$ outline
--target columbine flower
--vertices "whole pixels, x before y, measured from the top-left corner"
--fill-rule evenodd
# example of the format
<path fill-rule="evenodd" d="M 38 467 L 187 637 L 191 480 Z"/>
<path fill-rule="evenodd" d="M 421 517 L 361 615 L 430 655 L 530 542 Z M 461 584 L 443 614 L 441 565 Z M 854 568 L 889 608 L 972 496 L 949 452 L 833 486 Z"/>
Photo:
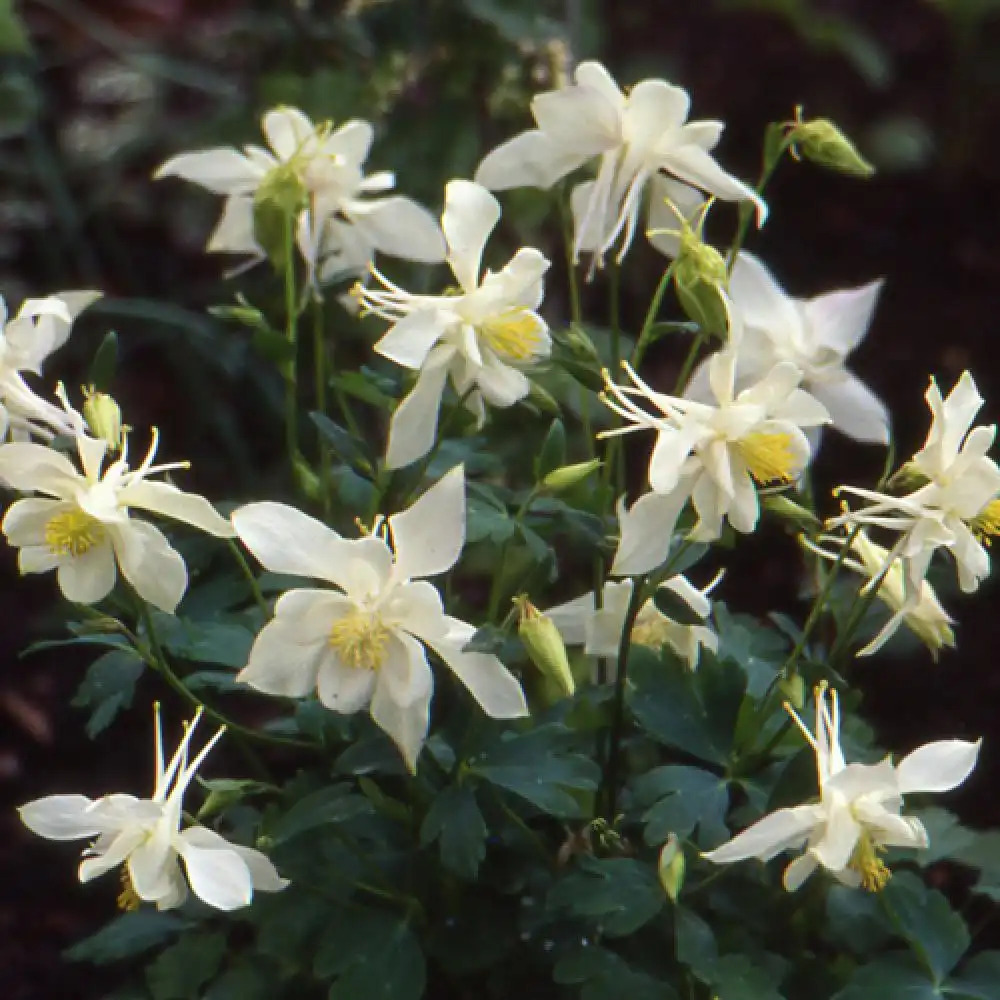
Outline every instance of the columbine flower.
<path fill-rule="evenodd" d="M 716 401 L 714 405 L 655 392 L 626 363 L 625 367 L 633 386 L 617 386 L 606 376 L 605 404 L 627 422 L 623 427 L 603 432 L 604 436 L 642 429 L 654 429 L 658 434 L 649 463 L 650 492 L 639 498 L 628 511 L 619 511 L 621 538 L 612 574 L 626 577 L 651 571 L 666 558 L 677 518 L 689 498 L 699 518 L 689 537 L 705 542 L 719 537 L 724 519 L 737 531 L 752 532 L 759 516 L 758 485 L 792 483 L 799 477 L 810 459 L 809 444 L 801 428 L 820 425 L 829 419 L 821 404 L 798 386 L 801 372 L 790 361 L 776 365 L 764 379 L 736 394 L 734 390 L 734 358 L 731 349 L 712 356 L 708 376 Z"/>
<path fill-rule="evenodd" d="M 635 620 L 631 638 L 633 643 L 657 649 L 668 646 L 694 670 L 697 666 L 702 646 L 714 653 L 718 647 L 718 636 L 706 622 L 711 612 L 711 604 L 707 596 L 721 578 L 721 572 L 701 591 L 679 574 L 662 583 L 660 587 L 677 597 L 703 624 L 682 624 L 662 613 L 651 598 L 644 602 Z M 545 614 L 556 625 L 567 645 L 582 645 L 589 656 L 613 658 L 618 656 L 622 633 L 634 585 L 631 580 L 617 582 L 609 581 L 603 587 L 601 608 L 595 606 L 593 592 L 547 610 Z"/>
<path fill-rule="evenodd" d="M 971 374 L 964 372 L 946 399 L 932 378 L 925 397 L 932 413 L 932 425 L 924 446 L 903 469 L 924 484 L 902 498 L 851 486 L 841 486 L 837 490 L 870 501 L 870 506 L 830 520 L 831 527 L 853 524 L 872 525 L 901 533 L 890 554 L 903 557 L 907 595 L 917 596 L 935 550 L 944 546 L 955 558 L 961 590 L 972 593 L 990 570 L 989 556 L 985 547 L 1000 531 L 1000 467 L 986 454 L 995 439 L 995 425 L 970 427 L 983 402 Z"/>
<path fill-rule="evenodd" d="M 206 247 L 207 251 L 245 255 L 260 261 L 266 256 L 256 233 L 255 207 L 266 200 L 297 207 L 296 242 L 312 276 L 321 284 L 339 273 L 364 271 L 376 251 L 411 260 L 432 263 L 442 260 L 444 250 L 441 234 L 430 213 L 410 199 L 400 196 L 369 198 L 393 188 L 395 181 L 391 171 L 365 176 L 362 169 L 374 135 L 370 123 L 354 119 L 334 130 L 330 122 L 316 126 L 299 110 L 284 107 L 270 110 L 262 118 L 262 129 L 270 149 L 248 144 L 242 153 L 229 147 L 179 154 L 158 168 L 154 177 L 178 176 L 227 197 L 221 218 Z"/>
<path fill-rule="evenodd" d="M 483 249 L 501 214 L 498 202 L 483 187 L 465 180 L 453 180 L 447 184 L 442 226 L 448 246 L 447 260 L 460 287 L 459 293 L 434 296 L 407 294 L 374 269 L 383 291 L 355 286 L 362 307 L 395 324 L 375 345 L 375 351 L 404 367 L 419 371 L 417 382 L 395 411 L 390 426 L 386 460 L 388 468 L 401 468 L 423 457 L 434 443 L 442 394 L 449 375 L 458 395 L 483 424 L 486 403 L 499 407 L 511 406 L 530 392 L 530 381 L 520 369 L 548 356 L 551 344 L 546 324 L 535 312 L 542 300 L 542 277 L 550 264 L 538 250 L 522 247 L 501 271 L 481 273 Z"/>
<path fill-rule="evenodd" d="M 187 586 L 186 564 L 157 527 L 129 516 L 129 507 L 144 510 L 182 521 L 218 537 L 232 537 L 232 526 L 202 497 L 147 478 L 165 471 L 189 467 L 187 462 L 153 465 L 159 434 L 154 427 L 149 451 L 137 469 L 129 470 L 126 451 L 102 470 L 108 449 L 107 441 L 90 437 L 83 430 L 81 417 L 65 406 L 75 420 L 75 441 L 83 474 L 63 455 L 39 444 L 15 442 L 0 446 L 0 480 L 15 490 L 45 494 L 14 501 L 3 518 L 2 529 L 9 543 L 17 548 L 20 573 L 38 573 L 56 569 L 60 589 L 69 600 L 85 604 L 96 603 L 109 593 L 116 582 L 116 566 L 142 599 L 167 613 L 173 613 Z"/>
<path fill-rule="evenodd" d="M 894 766 L 888 757 L 878 764 L 846 763 L 839 741 L 840 717 L 836 691 L 829 693 L 824 684 L 816 689 L 816 732 L 814 737 L 790 706 L 785 706 L 816 754 L 820 802 L 783 809 L 771 813 L 704 857 L 718 863 L 730 863 L 755 857 L 766 862 L 783 851 L 805 845 L 805 851 L 786 867 L 783 880 L 786 890 L 795 891 L 821 865 L 844 884 L 876 891 L 883 889 L 891 874 L 879 855 L 887 847 L 927 848 L 929 839 L 921 820 L 900 815 L 905 793 L 946 792 L 963 782 L 975 765 L 981 741 L 946 740 L 920 746 Z"/>
<path fill-rule="evenodd" d="M 803 372 L 802 385 L 828 409 L 832 427 L 859 441 L 886 444 L 889 439 L 889 415 L 883 403 L 845 366 L 845 358 L 857 347 L 867 332 L 882 284 L 880 280 L 855 288 L 831 292 L 808 299 L 797 299 L 787 295 L 760 261 L 748 253 L 739 254 L 729 279 L 728 292 L 732 305 L 742 318 L 744 330 L 737 349 L 737 383 L 743 385 L 756 381 L 780 361 L 791 361 Z M 700 366 L 685 389 L 685 396 L 705 398 L 707 391 L 707 361 Z"/>
<path fill-rule="evenodd" d="M 907 593 L 903 561 L 898 558 L 891 558 L 888 549 L 873 542 L 861 528 L 853 532 L 848 530 L 842 535 L 821 535 L 819 541 L 833 545 L 840 551 L 849 545 L 849 554 L 829 550 L 803 537 L 802 544 L 825 559 L 832 561 L 840 560 L 842 565 L 867 577 L 871 584 L 880 579 L 876 595 L 892 610 L 892 616 L 874 638 L 858 652 L 858 656 L 871 655 L 883 646 L 903 623 L 928 647 L 935 662 L 941 649 L 954 647 L 955 641 L 952 625 L 954 621 L 943 608 L 931 584 L 925 579 L 920 581 L 918 588 L 912 596 Z"/>
<path fill-rule="evenodd" d="M 154 705 L 156 784 L 151 798 L 141 799 L 128 794 L 110 794 L 94 800 L 79 794 L 46 796 L 19 807 L 20 818 L 32 832 L 49 839 L 62 841 L 96 838 L 84 851 L 78 874 L 83 883 L 124 864 L 123 890 L 118 903 L 124 909 L 134 909 L 142 901 L 155 903 L 159 911 L 177 907 L 186 899 L 188 887 L 209 906 L 228 911 L 250 904 L 253 891 L 279 891 L 289 883 L 278 875 L 270 860 L 258 850 L 233 844 L 209 829 L 195 825 L 181 830 L 183 796 L 195 773 L 225 730 L 221 728 L 189 764 L 187 759 L 190 741 L 203 710 L 199 708 L 168 765 L 164 764 L 159 705 Z M 183 862 L 186 882 L 179 861 Z"/>
<path fill-rule="evenodd" d="M 0 442 L 8 436 L 15 440 L 23 440 L 32 435 L 49 441 L 58 433 L 72 433 L 72 424 L 62 409 L 36 395 L 23 379 L 22 371 L 40 375 L 43 362 L 54 351 L 63 345 L 68 338 L 74 318 L 101 295 L 97 291 L 69 291 L 39 299 L 25 299 L 14 319 L 8 319 L 4 303 L 0 298 Z"/>
<path fill-rule="evenodd" d="M 316 690 L 322 703 L 332 710 L 349 714 L 368 707 L 375 722 L 395 741 L 412 771 L 426 735 L 433 681 L 424 646 L 434 651 L 465 685 L 487 714 L 497 719 L 523 716 L 528 712 L 520 685 L 494 655 L 462 650 L 474 633 L 474 627 L 445 614 L 438 590 L 424 579 L 448 571 L 458 559 L 465 536 L 465 491 L 463 470 L 459 465 L 407 509 L 387 519 L 374 534 L 355 540 L 346 540 L 325 525 L 290 507 L 275 503 L 253 503 L 233 512 L 233 523 L 241 540 L 268 570 L 324 580 L 338 589 L 298 589 L 283 594 L 276 603 L 274 619 L 261 630 L 239 679 L 267 694 L 301 698 Z"/>
<path fill-rule="evenodd" d="M 618 243 L 617 260 L 621 260 L 632 242 L 647 182 L 662 172 L 728 201 L 753 200 L 761 222 L 767 208 L 753 189 L 722 170 L 709 153 L 717 144 L 724 126 L 718 121 L 687 122 L 690 104 L 687 92 L 660 79 L 647 79 L 633 86 L 626 97 L 602 64 L 591 60 L 576 67 L 574 84 L 536 95 L 530 105 L 538 127 L 516 136 L 488 154 L 477 169 L 476 181 L 495 191 L 524 186 L 546 188 L 594 158 L 601 158 L 596 180 L 579 185 L 572 197 L 576 234 L 573 253 L 592 252 L 599 267 L 605 253 Z"/>

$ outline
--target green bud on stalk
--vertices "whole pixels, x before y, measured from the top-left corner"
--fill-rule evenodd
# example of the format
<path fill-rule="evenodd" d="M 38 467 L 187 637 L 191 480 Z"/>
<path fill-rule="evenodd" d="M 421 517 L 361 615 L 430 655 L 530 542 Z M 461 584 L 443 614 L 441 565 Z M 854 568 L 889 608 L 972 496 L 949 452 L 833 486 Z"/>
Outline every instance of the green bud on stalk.
<path fill-rule="evenodd" d="M 121 451 L 125 433 L 129 429 L 122 424 L 122 416 L 120 407 L 110 395 L 96 391 L 93 386 L 84 388 L 84 400 L 82 411 L 87 424 L 94 436 L 107 442 L 111 450 L 116 452 Z"/>
<path fill-rule="evenodd" d="M 684 854 L 676 834 L 671 833 L 661 851 L 658 863 L 658 876 L 662 887 L 672 902 L 676 902 L 684 883 L 686 871 L 686 862 Z"/>
<path fill-rule="evenodd" d="M 803 121 L 801 117 L 802 107 L 798 106 L 795 113 L 795 120 L 790 125 L 789 137 L 792 149 L 804 158 L 829 169 L 854 177 L 869 178 L 876 172 L 874 166 L 862 157 L 856 147 L 831 120 L 823 118 Z"/>
<path fill-rule="evenodd" d="M 544 676 L 555 683 L 561 693 L 568 697 L 575 693 L 575 682 L 570 667 L 564 642 L 554 622 L 543 614 L 522 594 L 512 599 L 519 613 L 518 634 L 531 660 Z"/>
<path fill-rule="evenodd" d="M 541 485 L 548 491 L 555 493 L 570 489 L 579 484 L 602 465 L 601 459 L 593 459 L 588 461 L 564 466 L 554 469 L 542 478 Z"/>

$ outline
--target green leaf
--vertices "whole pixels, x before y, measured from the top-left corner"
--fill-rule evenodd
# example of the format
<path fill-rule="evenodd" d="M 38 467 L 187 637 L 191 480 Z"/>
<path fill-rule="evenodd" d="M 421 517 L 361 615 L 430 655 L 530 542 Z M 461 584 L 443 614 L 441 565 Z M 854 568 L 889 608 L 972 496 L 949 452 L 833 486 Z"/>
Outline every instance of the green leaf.
<path fill-rule="evenodd" d="M 516 532 L 515 522 L 508 516 L 506 509 L 485 502 L 479 498 L 471 495 L 467 498 L 466 515 L 466 544 L 487 540 L 499 546 Z"/>
<path fill-rule="evenodd" d="M 703 656 L 698 672 L 692 673 L 680 659 L 665 649 L 660 657 L 645 648 L 633 648 L 629 661 L 628 705 L 638 724 L 654 739 L 706 761 L 725 767 L 730 755 L 736 719 L 742 699 L 746 679 L 739 667 L 729 661 Z"/>
<path fill-rule="evenodd" d="M 948 996 L 963 1000 L 1000 1000 L 1000 951 L 987 951 L 976 954 L 965 964 L 957 977 L 951 978 L 945 983 L 944 991 Z"/>
<path fill-rule="evenodd" d="M 649 845 L 663 844 L 671 832 L 683 839 L 689 837 L 696 827 L 700 828 L 699 843 L 705 847 L 715 846 L 729 838 L 729 833 L 724 821 L 729 802 L 728 783 L 715 774 L 695 767 L 679 765 L 657 767 L 635 781 L 635 794 L 639 805 L 650 804 L 641 818 L 646 825 L 644 837 Z"/>
<path fill-rule="evenodd" d="M 718 957 L 718 949 L 712 929 L 702 918 L 686 907 L 679 906 L 675 909 L 674 918 L 675 942 L 677 960 L 695 970 L 707 969 L 714 965 Z"/>
<path fill-rule="evenodd" d="M 143 660 L 132 649 L 117 649 L 106 653 L 91 664 L 71 703 L 77 707 L 86 707 L 92 710 L 85 728 L 88 736 L 93 739 L 107 728 L 121 710 L 129 708 L 133 701 L 135 686 L 145 667 Z"/>
<path fill-rule="evenodd" d="M 540 482 L 544 477 L 554 470 L 566 464 L 566 434 L 564 424 L 559 418 L 555 418 L 552 422 L 534 461 L 534 472 L 536 482 Z"/>
<path fill-rule="evenodd" d="M 653 594 L 653 602 L 658 610 L 673 621 L 681 625 L 691 626 L 704 624 L 703 618 L 682 598 L 671 589 L 662 586 L 656 588 Z"/>
<path fill-rule="evenodd" d="M 714 602 L 714 613 L 719 639 L 718 658 L 732 660 L 746 672 L 748 693 L 755 698 L 763 696 L 790 650 L 790 644 L 785 636 L 749 615 L 731 614 L 722 602 Z"/>
<path fill-rule="evenodd" d="M 893 954 L 877 960 L 856 970 L 845 987 L 836 993 L 831 1000 L 940 1000 L 941 994 L 922 968 L 918 966 L 909 955 Z"/>
<path fill-rule="evenodd" d="M 102 392 L 109 392 L 116 372 L 118 361 L 118 334 L 114 331 L 110 331 L 105 335 L 94 356 L 88 370 L 87 383 Z"/>
<path fill-rule="evenodd" d="M 271 1000 L 280 995 L 279 977 L 275 969 L 269 964 L 257 958 L 243 959 L 222 974 L 204 995 L 204 1000 Z"/>
<path fill-rule="evenodd" d="M 866 956 L 882 949 L 890 935 L 890 929 L 883 909 L 877 895 L 842 885 L 832 885 L 827 889 L 826 902 L 826 919 L 823 925 L 823 936 L 837 947 L 850 949 L 856 954 Z"/>
<path fill-rule="evenodd" d="M 255 635 L 243 625 L 218 621 L 195 621 L 158 612 L 154 614 L 154 623 L 159 640 L 167 651 L 178 658 L 193 662 L 203 662 L 235 668 L 241 668 L 246 665 Z"/>
<path fill-rule="evenodd" d="M 929 889 L 915 874 L 903 871 L 895 874 L 882 894 L 882 900 L 898 933 L 908 941 L 919 959 L 936 982 L 940 983 L 955 966 L 970 944 L 969 932 L 960 915 L 953 910 L 945 896 L 938 891 Z"/>
<path fill-rule="evenodd" d="M 226 938 L 223 932 L 207 932 L 200 930 L 186 934 L 178 941 L 160 954 L 147 970 L 146 979 L 155 1000 L 197 1000 L 202 987 L 217 973 L 226 951 Z"/>
<path fill-rule="evenodd" d="M 397 404 L 390 382 L 364 366 L 358 371 L 349 371 L 339 372 L 331 378 L 330 383 L 348 395 L 385 411 L 393 409 Z"/>
<path fill-rule="evenodd" d="M 331 446 L 333 456 L 341 462 L 368 465 L 368 460 L 355 438 L 350 432 L 336 423 L 325 414 L 317 411 L 310 411 L 309 416 L 324 441 Z"/>
<path fill-rule="evenodd" d="M 719 1000 L 784 1000 L 782 994 L 778 992 L 776 982 L 771 970 L 754 963 L 746 954 L 728 954 L 719 958 L 709 967 L 695 972 L 699 977 L 710 986 L 713 996 Z"/>
<path fill-rule="evenodd" d="M 32 50 L 28 33 L 21 17 L 15 9 L 14 0 L 0 0 L 0 54 L 7 55 L 28 55 Z"/>
<path fill-rule="evenodd" d="M 350 785 L 338 784 L 318 790 L 298 800 L 283 814 L 268 832 L 276 846 L 318 826 L 341 823 L 374 810 L 366 797 L 352 793 Z"/>
<path fill-rule="evenodd" d="M 464 785 L 450 785 L 436 796 L 424 819 L 420 833 L 421 844 L 425 846 L 438 839 L 442 865 L 462 878 L 472 881 L 476 878 L 481 863 L 485 857 L 488 829 L 478 805 L 473 790 Z"/>
<path fill-rule="evenodd" d="M 335 901 L 328 901 L 305 888 L 300 888 L 293 877 L 292 885 L 280 893 L 255 895 L 249 916 L 258 927 L 256 950 L 262 955 L 273 958 L 283 965 L 304 966 L 309 964 L 318 939 L 335 915 L 341 911 L 341 904 Z"/>
<path fill-rule="evenodd" d="M 576 949 L 561 957 L 553 968 L 553 980 L 560 985 L 582 985 L 580 1000 L 621 1000 L 624 996 L 631 1000 L 676 1000 L 677 994 L 668 984 L 632 967 L 620 956 L 601 947 L 589 945 Z"/>
<path fill-rule="evenodd" d="M 295 356 L 295 348 L 289 342 L 284 334 L 268 326 L 260 326 L 255 328 L 250 341 L 255 351 L 265 360 L 279 366 L 290 362 Z"/>
<path fill-rule="evenodd" d="M 653 866 L 630 858 L 601 859 L 583 856 L 576 867 L 557 882 L 549 892 L 547 902 L 550 907 L 566 911 L 569 915 L 594 921 L 603 935 L 613 938 L 630 935 L 654 918 L 664 905 L 666 898 Z"/>
<path fill-rule="evenodd" d="M 99 931 L 74 945 L 64 952 L 64 957 L 70 961 L 85 961 L 99 966 L 139 955 L 171 939 L 184 930 L 192 926 L 190 922 L 175 914 L 148 910 L 138 910 L 117 917 Z"/>

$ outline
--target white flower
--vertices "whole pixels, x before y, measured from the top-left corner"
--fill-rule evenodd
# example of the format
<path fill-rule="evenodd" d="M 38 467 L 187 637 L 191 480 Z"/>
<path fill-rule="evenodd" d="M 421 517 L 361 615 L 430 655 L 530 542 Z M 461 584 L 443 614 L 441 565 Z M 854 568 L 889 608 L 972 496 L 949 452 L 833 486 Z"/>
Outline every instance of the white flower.
<path fill-rule="evenodd" d="M 202 710 L 198 710 L 168 765 L 164 765 L 159 705 L 154 705 L 156 784 L 151 798 L 142 799 L 126 794 L 109 794 L 94 800 L 79 794 L 46 796 L 19 807 L 22 822 L 36 834 L 56 841 L 96 838 L 84 851 L 78 877 L 84 883 L 125 863 L 123 890 L 118 903 L 125 909 L 135 908 L 140 900 L 155 903 L 159 911 L 177 907 L 186 899 L 188 887 L 208 905 L 226 911 L 249 905 L 254 891 L 279 891 L 287 885 L 267 857 L 255 849 L 231 844 L 218 834 L 198 825 L 181 830 L 183 796 L 197 769 L 224 732 L 221 728 L 189 764 L 187 759 L 190 742 Z M 185 880 L 179 861 L 184 864 Z"/>
<path fill-rule="evenodd" d="M 935 662 L 941 649 L 954 647 L 955 641 L 952 625 L 954 621 L 943 608 L 931 584 L 925 579 L 919 581 L 919 587 L 912 595 L 907 593 L 903 561 L 897 557 L 890 559 L 889 551 L 871 540 L 860 527 L 855 533 L 848 531 L 841 535 L 821 535 L 820 540 L 843 550 L 850 540 L 850 553 L 845 556 L 839 551 L 831 551 L 803 537 L 800 542 L 813 552 L 830 561 L 840 560 L 842 565 L 865 576 L 871 581 L 881 577 L 877 595 L 894 613 L 872 641 L 858 652 L 859 656 L 871 655 L 881 648 L 904 623 L 928 648 Z"/>
<path fill-rule="evenodd" d="M 315 519 L 279 503 L 254 503 L 239 509 L 231 517 L 239 537 L 262 564 L 271 571 L 314 578 L 333 584 L 336 589 L 297 589 L 283 594 L 276 603 L 274 619 L 261 630 L 239 679 L 268 694 L 302 698 L 316 689 L 321 702 L 332 710 L 349 714 L 368 707 L 375 722 L 394 740 L 412 771 L 426 735 L 433 681 L 424 646 L 433 650 L 465 685 L 487 714 L 500 719 L 528 714 L 521 686 L 493 654 L 461 651 L 475 631 L 472 626 L 446 615 L 438 590 L 424 578 L 444 573 L 455 564 L 463 547 L 465 531 L 465 487 L 462 466 L 453 469 L 406 510 L 388 518 L 381 538 L 378 533 L 348 541 Z"/>
<path fill-rule="evenodd" d="M 232 527 L 204 498 L 147 478 L 165 471 L 188 467 L 187 463 L 152 465 L 159 436 L 155 428 L 147 455 L 137 470 L 128 469 L 126 451 L 102 470 L 108 449 L 107 442 L 87 436 L 76 413 L 76 445 L 83 473 L 78 472 L 66 456 L 39 444 L 16 442 L 0 446 L 0 480 L 15 490 L 45 494 L 13 502 L 1 525 L 9 543 L 19 549 L 18 563 L 21 574 L 56 571 L 60 589 L 69 600 L 89 605 L 104 598 L 116 584 L 116 566 L 144 601 L 172 614 L 187 587 L 187 571 L 182 557 L 171 547 L 159 528 L 129 516 L 130 507 L 177 519 L 218 537 L 232 537 Z"/>
<path fill-rule="evenodd" d="M 227 197 L 221 218 L 206 247 L 207 251 L 245 255 L 261 261 L 266 255 L 255 234 L 255 202 L 270 192 L 279 195 L 282 187 L 301 194 L 304 205 L 297 218 L 296 242 L 312 277 L 320 284 L 343 272 L 357 273 L 364 270 L 377 252 L 431 264 L 443 260 L 444 248 L 439 229 L 428 211 L 406 197 L 368 198 L 394 188 L 395 179 L 391 171 L 365 176 L 362 168 L 374 136 L 371 124 L 354 119 L 334 130 L 329 122 L 316 126 L 301 111 L 283 106 L 267 112 L 262 118 L 262 129 L 270 149 L 248 144 L 242 153 L 229 147 L 180 154 L 167 161 L 154 173 L 156 178 L 176 176 Z"/>
<path fill-rule="evenodd" d="M 619 262 L 627 252 L 636 229 L 646 183 L 662 172 L 727 201 L 753 200 L 761 222 L 767 208 L 752 188 L 723 171 L 709 153 L 720 139 L 724 125 L 716 121 L 687 122 L 690 100 L 687 92 L 660 79 L 643 80 L 624 94 L 604 67 L 594 60 L 577 66 L 574 84 L 536 95 L 530 104 L 537 128 L 516 136 L 484 157 L 474 179 L 490 189 L 501 190 L 523 186 L 547 187 L 598 156 L 600 163 L 596 179 L 578 186 L 571 198 L 576 227 L 574 252 L 591 251 L 598 266 L 617 241 Z"/>
<path fill-rule="evenodd" d="M 816 689 L 816 732 L 814 737 L 793 710 L 785 705 L 815 752 L 820 798 L 818 803 L 778 809 L 703 857 L 720 864 L 755 858 L 767 861 L 783 851 L 803 846 L 806 850 L 786 867 L 783 880 L 787 890 L 794 891 L 821 865 L 844 884 L 876 891 L 883 889 L 891 874 L 878 855 L 886 847 L 927 848 L 928 834 L 919 819 L 900 815 L 905 793 L 946 792 L 963 782 L 975 765 L 981 741 L 946 740 L 919 747 L 894 766 L 888 758 L 875 765 L 846 763 L 839 741 L 840 717 L 836 691 L 831 692 L 828 706 L 825 685 Z"/>
<path fill-rule="evenodd" d="M 596 657 L 614 658 L 618 656 L 622 632 L 634 586 L 631 580 L 606 582 L 602 591 L 602 607 L 595 607 L 594 593 L 589 593 L 543 612 L 556 626 L 567 645 L 583 645 L 585 654 Z M 708 624 L 681 624 L 661 612 L 651 597 L 640 608 L 632 630 L 632 643 L 658 649 L 667 645 L 693 669 L 697 668 L 701 647 L 717 652 L 719 638 Z M 679 574 L 660 584 L 661 588 L 670 592 L 688 607 L 704 623 L 711 613 L 711 604 L 707 596 L 721 578 L 721 573 L 705 588 L 700 590 Z"/>
<path fill-rule="evenodd" d="M 787 295 L 760 261 L 746 252 L 739 254 L 729 279 L 728 294 L 732 305 L 743 321 L 743 333 L 737 348 L 737 384 L 744 385 L 763 377 L 777 362 L 791 361 L 803 372 L 802 385 L 828 409 L 832 426 L 858 441 L 887 444 L 889 440 L 889 415 L 884 405 L 845 365 L 845 360 L 866 335 L 882 284 L 880 280 L 855 288 L 831 292 L 808 299 L 797 299 Z M 684 392 L 690 398 L 707 398 L 707 360 L 696 371 Z"/>
<path fill-rule="evenodd" d="M 448 246 L 447 260 L 460 287 L 456 294 L 416 295 L 405 292 L 373 269 L 384 290 L 355 287 L 361 306 L 394 324 L 375 346 L 377 352 L 404 367 L 420 371 L 415 385 L 395 411 L 390 426 L 386 463 L 389 468 L 401 468 L 423 457 L 434 444 L 442 395 L 449 376 L 457 393 L 482 424 L 485 417 L 484 402 L 497 407 L 511 406 L 530 392 L 530 381 L 521 369 L 549 355 L 551 344 L 547 326 L 536 311 L 543 297 L 542 277 L 550 264 L 538 250 L 522 247 L 501 271 L 481 273 L 483 249 L 501 214 L 498 202 L 486 189 L 466 180 L 453 180 L 447 184 L 442 226 Z"/>
<path fill-rule="evenodd" d="M 14 319 L 8 319 L 5 305 L 0 298 L 0 441 L 9 436 L 15 440 L 23 440 L 33 435 L 50 441 L 57 433 L 72 433 L 73 424 L 62 409 L 36 395 L 25 381 L 22 372 L 40 375 L 43 362 L 53 352 L 64 344 L 68 338 L 74 318 L 101 295 L 97 291 L 69 291 L 39 299 L 25 299 Z"/>
<path fill-rule="evenodd" d="M 933 553 L 942 546 L 954 556 L 961 590 L 972 593 L 990 570 L 989 556 L 984 543 L 1000 533 L 1000 467 L 986 454 L 995 440 L 995 425 L 970 427 L 983 402 L 970 373 L 964 372 L 946 399 L 932 378 L 925 397 L 933 416 L 926 443 L 903 470 L 927 482 L 903 497 L 845 485 L 837 489 L 871 502 L 869 506 L 828 521 L 830 527 L 848 524 L 867 524 L 901 533 L 891 552 L 892 557 L 900 556 L 904 559 L 907 594 L 916 595 L 928 569 Z"/>
<path fill-rule="evenodd" d="M 623 427 L 603 432 L 604 436 L 651 428 L 658 433 L 649 464 L 650 492 L 619 513 L 621 537 L 612 575 L 631 576 L 651 571 L 666 558 L 677 518 L 689 498 L 699 518 L 689 537 L 706 542 L 719 537 L 723 520 L 745 534 L 754 530 L 759 514 L 757 485 L 794 483 L 810 460 L 810 449 L 802 428 L 819 425 L 829 419 L 821 404 L 798 386 L 801 373 L 790 361 L 777 364 L 764 379 L 736 394 L 734 390 L 734 358 L 731 349 L 712 356 L 709 366 L 709 383 L 716 402 L 709 404 L 655 392 L 627 365 L 623 366 L 634 385 L 623 388 L 607 381 L 604 403 L 627 422 Z M 650 412 L 636 400 L 658 412 Z"/>

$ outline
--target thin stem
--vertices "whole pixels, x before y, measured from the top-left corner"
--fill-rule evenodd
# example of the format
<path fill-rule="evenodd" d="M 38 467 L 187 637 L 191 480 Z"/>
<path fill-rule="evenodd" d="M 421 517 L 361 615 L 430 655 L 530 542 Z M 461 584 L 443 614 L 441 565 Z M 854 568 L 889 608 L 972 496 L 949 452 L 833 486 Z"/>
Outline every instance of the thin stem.
<path fill-rule="evenodd" d="M 315 399 L 316 410 L 327 416 L 327 391 L 329 358 L 325 342 L 325 332 L 322 300 L 317 298 L 313 305 L 313 337 L 314 359 Z M 321 500 L 324 517 L 329 520 L 331 512 L 331 454 L 329 445 L 321 433 L 319 439 Z"/>
<path fill-rule="evenodd" d="M 649 345 L 652 332 L 666 291 L 672 279 L 676 264 L 676 259 L 665 269 L 655 290 L 646 313 L 642 327 L 631 358 L 631 364 L 633 368 L 638 369 Z"/>
<path fill-rule="evenodd" d="M 706 331 L 699 327 L 678 374 L 673 393 L 676 397 L 682 393 L 690 377 L 701 348 L 707 338 Z"/>
<path fill-rule="evenodd" d="M 284 282 L 285 334 L 289 356 L 284 365 L 285 393 L 285 419 L 286 451 L 294 473 L 296 461 L 299 454 L 298 441 L 297 374 L 297 351 L 298 347 L 297 328 L 298 311 L 297 304 L 293 224 L 293 217 L 287 213 L 284 220 Z"/>
<path fill-rule="evenodd" d="M 745 241 L 750 222 L 756 210 L 756 206 L 750 202 L 745 201 L 740 203 L 738 227 L 729 251 L 728 270 L 731 274 L 739 253 Z M 775 152 L 773 156 L 764 158 L 761 171 L 755 189 L 758 195 L 762 196 L 767 184 L 788 148 L 789 142 L 787 136 Z"/>
<path fill-rule="evenodd" d="M 227 538 L 227 544 L 248 583 L 256 603 L 266 618 L 270 616 L 270 608 L 261 590 L 257 579 L 244 555 L 234 540 Z"/>
<path fill-rule="evenodd" d="M 531 490 L 514 515 L 513 522 L 515 530 L 505 538 L 501 545 L 495 573 L 492 579 L 488 603 L 487 621 L 494 622 L 498 618 L 502 596 L 503 574 L 511 537 L 518 533 L 525 515 L 538 494 L 537 486 Z"/>

